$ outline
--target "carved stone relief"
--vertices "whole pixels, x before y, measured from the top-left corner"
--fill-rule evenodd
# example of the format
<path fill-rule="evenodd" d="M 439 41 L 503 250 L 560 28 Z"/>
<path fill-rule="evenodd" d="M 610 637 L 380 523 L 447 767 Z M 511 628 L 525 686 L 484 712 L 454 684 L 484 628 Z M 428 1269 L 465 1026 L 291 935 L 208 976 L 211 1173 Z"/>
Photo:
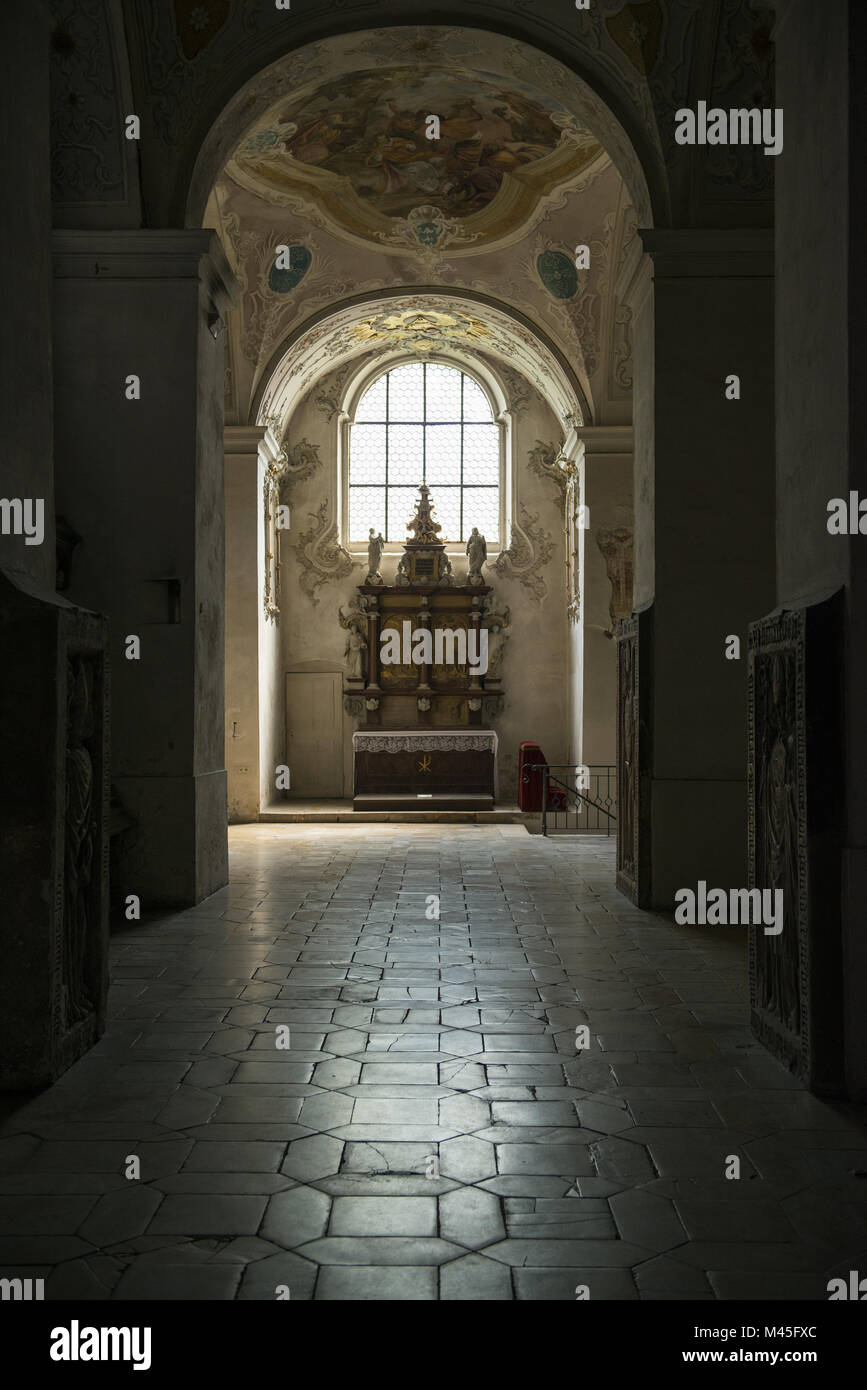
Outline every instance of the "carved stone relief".
<path fill-rule="evenodd" d="M 750 933 L 750 970 L 753 1025 L 758 1036 L 776 1055 L 804 1075 L 809 1059 L 809 1002 L 807 922 L 805 686 L 804 659 L 804 623 L 802 613 L 783 613 L 752 626 L 749 665 L 749 887 L 783 891 L 783 931 L 770 937 L 760 930 Z"/>
<path fill-rule="evenodd" d="M 547 586 L 541 572 L 553 555 L 554 547 L 551 534 L 538 524 L 538 513 L 531 513 L 521 504 L 521 524 L 512 523 L 511 539 L 509 547 L 501 552 L 493 566 L 498 576 L 508 579 L 516 579 L 530 591 L 536 601 L 541 604 L 547 594 Z"/>
<path fill-rule="evenodd" d="M 752 1029 L 759 1039 L 814 1092 L 834 1094 L 845 1090 L 844 1005 L 845 954 L 842 936 L 845 824 L 844 594 L 841 590 L 825 601 L 794 611 L 777 612 L 751 625 L 748 677 L 749 722 L 748 813 L 749 888 L 782 892 L 783 931 L 769 935 L 758 927 L 749 933 Z"/>

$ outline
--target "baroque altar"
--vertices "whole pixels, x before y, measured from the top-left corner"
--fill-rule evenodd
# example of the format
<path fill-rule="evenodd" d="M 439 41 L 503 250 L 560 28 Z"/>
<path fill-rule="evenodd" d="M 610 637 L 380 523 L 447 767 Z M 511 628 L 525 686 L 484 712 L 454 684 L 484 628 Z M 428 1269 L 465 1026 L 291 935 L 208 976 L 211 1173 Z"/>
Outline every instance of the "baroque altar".
<path fill-rule="evenodd" d="M 384 583 L 380 570 L 384 541 L 371 530 L 368 551 L 368 574 L 341 621 L 347 632 L 345 692 L 363 712 L 363 721 L 354 736 L 355 809 L 399 809 L 417 805 L 419 809 L 489 809 L 494 803 L 497 738 L 484 722 L 503 696 L 500 671 L 509 614 L 493 612 L 490 588 L 480 572 L 486 558 L 486 542 L 475 528 L 467 544 L 467 576 L 456 577 L 439 532 L 428 487 L 421 483 L 415 513 L 407 527 L 409 533 L 393 584 Z"/>

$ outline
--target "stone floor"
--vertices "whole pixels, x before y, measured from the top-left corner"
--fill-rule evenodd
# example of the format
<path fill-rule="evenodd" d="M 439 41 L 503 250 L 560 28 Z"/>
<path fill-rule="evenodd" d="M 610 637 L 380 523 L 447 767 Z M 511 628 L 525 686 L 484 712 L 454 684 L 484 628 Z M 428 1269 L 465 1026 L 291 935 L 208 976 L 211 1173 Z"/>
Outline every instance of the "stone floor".
<path fill-rule="evenodd" d="M 101 1044 L 46 1093 L 6 1103 L 0 1141 L 0 1275 L 47 1276 L 47 1298 L 276 1299 L 371 1300 L 574 1300 L 579 1285 L 594 1299 L 825 1298 L 828 1277 L 867 1266 L 867 1140 L 863 1111 L 810 1098 L 751 1038 L 746 1025 L 744 939 L 729 929 L 683 927 L 633 908 L 613 887 L 612 840 L 530 837 L 521 826 L 250 826 L 231 830 L 232 885 L 191 911 L 128 927 L 114 942 L 110 1029 Z M 426 902 L 440 894 L 440 920 L 426 919 Z M 587 1023 L 590 1046 L 576 1051 L 576 1027 Z M 740 1180 L 724 1177 L 731 1154 L 741 1160 Z M 140 1161 L 140 1179 L 124 1176 L 132 1154 Z"/>

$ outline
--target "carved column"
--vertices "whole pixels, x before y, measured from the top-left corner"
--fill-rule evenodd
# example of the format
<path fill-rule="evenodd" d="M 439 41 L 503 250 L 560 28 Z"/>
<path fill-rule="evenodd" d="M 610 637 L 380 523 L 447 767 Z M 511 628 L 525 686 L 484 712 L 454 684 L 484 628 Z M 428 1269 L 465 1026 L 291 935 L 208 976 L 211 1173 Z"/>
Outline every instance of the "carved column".
<path fill-rule="evenodd" d="M 479 636 L 481 629 L 481 617 L 478 598 L 474 598 L 469 616 L 468 639 L 468 666 L 469 664 L 469 652 L 471 648 L 470 638 L 471 634 L 475 634 L 474 649 L 478 658 L 482 657 L 479 642 Z M 483 687 L 479 674 L 478 666 L 469 665 L 469 690 L 474 693 L 482 691 Z"/>
<path fill-rule="evenodd" d="M 368 646 L 368 676 L 367 687 L 369 691 L 379 692 L 381 688 L 379 683 L 380 665 L 380 647 L 379 638 L 380 618 L 379 601 L 376 594 L 368 597 L 368 632 L 367 636 Z"/>
<path fill-rule="evenodd" d="M 416 616 L 419 629 L 430 631 L 430 614 L 427 595 L 422 595 L 420 602 L 420 607 Z M 426 662 L 421 662 L 419 668 L 419 679 L 417 688 L 420 694 L 427 695 L 431 690 L 429 679 L 430 665 Z"/>

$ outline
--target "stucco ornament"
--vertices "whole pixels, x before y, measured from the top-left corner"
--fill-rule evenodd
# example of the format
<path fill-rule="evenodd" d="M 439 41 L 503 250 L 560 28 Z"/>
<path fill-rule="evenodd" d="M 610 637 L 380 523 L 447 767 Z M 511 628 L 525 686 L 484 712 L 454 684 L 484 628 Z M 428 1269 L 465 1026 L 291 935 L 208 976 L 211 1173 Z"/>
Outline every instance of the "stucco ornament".
<path fill-rule="evenodd" d="M 516 579 L 530 591 L 540 606 L 547 594 L 547 585 L 541 572 L 552 556 L 554 547 L 551 534 L 538 524 L 538 513 L 531 513 L 521 504 L 521 525 L 513 522 L 509 548 L 501 552 L 493 568 L 501 578 Z"/>
<path fill-rule="evenodd" d="M 537 439 L 533 449 L 528 451 L 529 469 L 538 476 L 552 479 L 560 494 L 565 494 L 568 474 L 564 466 L 565 460 L 562 450 L 562 443 L 546 443 Z"/>
<path fill-rule="evenodd" d="M 283 473 L 284 485 L 289 485 L 306 480 L 322 465 L 318 444 L 310 443 L 306 438 L 286 449 L 286 461 Z"/>
<path fill-rule="evenodd" d="M 347 551 L 336 541 L 337 531 L 337 522 L 328 518 L 329 501 L 325 498 L 316 513 L 309 513 L 313 520 L 313 525 L 300 535 L 298 543 L 293 547 L 301 570 L 300 587 L 314 605 L 318 604 L 317 590 L 325 583 L 343 578 L 351 573 L 353 562 Z"/>
<path fill-rule="evenodd" d="M 378 232 L 379 240 L 386 246 L 410 250 L 427 270 L 439 270 L 443 263 L 441 253 L 446 248 L 470 245 L 479 238 L 479 232 L 468 232 L 457 218 L 449 217 L 435 206 L 423 205 L 411 210 L 406 217 L 395 221 L 390 230 Z"/>

